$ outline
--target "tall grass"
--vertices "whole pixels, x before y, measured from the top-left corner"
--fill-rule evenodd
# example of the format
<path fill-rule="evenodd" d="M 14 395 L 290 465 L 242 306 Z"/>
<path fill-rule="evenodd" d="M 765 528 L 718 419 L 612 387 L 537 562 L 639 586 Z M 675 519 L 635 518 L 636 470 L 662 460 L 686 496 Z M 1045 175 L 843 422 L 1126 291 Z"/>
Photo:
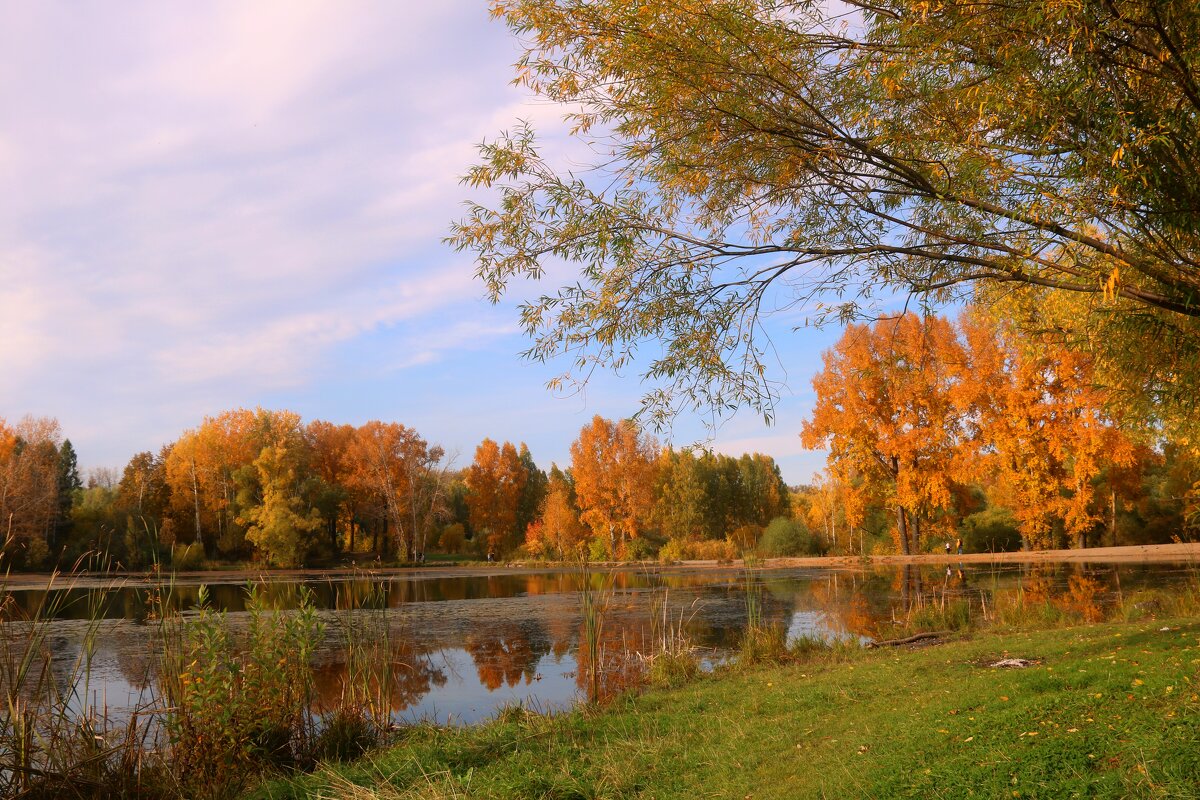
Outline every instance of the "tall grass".
<path fill-rule="evenodd" d="M 353 600 L 350 608 L 338 613 L 334 622 L 346 664 L 338 695 L 331 706 L 320 708 L 319 731 L 313 750 L 314 759 L 320 761 L 336 761 L 354 758 L 383 741 L 391 729 L 391 699 L 397 688 L 395 668 L 399 663 L 400 643 L 393 636 L 388 618 L 386 585 L 370 582 L 366 594 Z"/>
<path fill-rule="evenodd" d="M 298 610 L 290 613 L 269 609 L 258 586 L 249 585 L 245 630 L 236 632 L 225 614 L 209 608 L 207 592 L 202 586 L 197 614 L 187 619 L 177 615 L 165 622 L 160 687 L 166 708 L 165 723 L 169 735 L 171 766 L 188 795 L 226 798 L 240 791 L 248 777 L 263 769 L 301 764 L 310 751 L 315 732 L 310 710 L 313 704 L 311 656 L 324 633 L 308 590 L 302 587 Z"/>
<path fill-rule="evenodd" d="M 787 658 L 787 633 L 783 626 L 772 624 L 765 619 L 763 591 L 759 570 L 756 560 L 748 557 L 743 560 L 742 581 L 747 623 L 741 639 L 737 658 L 739 665 L 747 665 L 778 662 Z"/>
<path fill-rule="evenodd" d="M 612 584 L 596 587 L 594 577 L 596 576 L 588 559 L 584 556 L 579 563 L 581 585 L 580 594 L 582 625 L 579 658 L 579 669 L 585 674 L 587 703 L 595 704 L 605 698 L 604 674 L 604 650 L 602 637 L 612 595 Z"/>
<path fill-rule="evenodd" d="M 71 797 L 86 798 L 106 796 L 114 792 L 139 794 L 151 777 L 161 774 L 156 756 L 148 747 L 147 708 L 134 708 L 126 724 L 117 726 L 109 717 L 107 708 L 93 700 L 91 687 L 92 663 L 97 640 L 102 633 L 105 591 L 91 588 L 79 595 L 78 577 L 85 570 L 108 572 L 108 560 L 90 553 L 78 562 L 70 575 L 52 573 L 36 607 L 23 612 L 11 591 L 7 569 L 0 585 L 0 688 L 3 692 L 3 704 L 0 708 L 0 796 L 31 798 Z M 54 620 L 64 615 L 71 597 L 85 605 L 78 653 L 65 665 L 55 665 L 51 641 Z"/>
<path fill-rule="evenodd" d="M 52 575 L 33 610 L 25 613 L 8 587 L 7 573 L 0 585 L 0 797 L 41 798 L 222 798 L 236 796 L 263 771 L 308 768 L 319 761 L 353 757 L 381 741 L 390 728 L 389 698 L 393 689 L 396 643 L 388 633 L 385 609 L 352 610 L 339 620 L 338 630 L 347 665 L 340 690 L 326 707 L 317 707 L 312 657 L 327 632 L 308 589 L 300 588 L 295 611 L 272 609 L 261 585 L 247 585 L 246 614 L 228 615 L 212 607 L 207 589 L 202 587 L 196 609 L 178 611 L 172 581 L 148 591 L 149 619 L 155 624 L 148 697 L 115 719 L 93 695 L 93 658 L 99 638 L 108 630 L 103 607 L 111 591 L 125 587 L 122 580 L 107 581 L 106 561 L 91 558 L 69 576 Z M 68 613 L 83 618 L 78 652 L 65 667 L 61 662 L 58 621 Z M 66 607 L 69 602 L 84 603 L 84 609 Z"/>
<path fill-rule="evenodd" d="M 689 618 L 682 607 L 677 617 L 670 612 L 669 591 L 665 588 L 654 592 L 651 598 L 650 621 L 651 625 L 649 646 L 641 656 L 647 667 L 647 679 L 653 686 L 678 686 L 695 678 L 700 673 L 700 664 L 695 647 L 685 630 Z"/>

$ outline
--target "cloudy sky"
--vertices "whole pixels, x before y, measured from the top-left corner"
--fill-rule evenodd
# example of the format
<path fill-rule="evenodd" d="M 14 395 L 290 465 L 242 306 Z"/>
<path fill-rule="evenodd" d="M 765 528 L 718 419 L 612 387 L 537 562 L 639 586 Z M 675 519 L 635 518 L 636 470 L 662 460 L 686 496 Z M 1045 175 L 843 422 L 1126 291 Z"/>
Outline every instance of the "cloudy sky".
<path fill-rule="evenodd" d="M 138 450 L 156 449 L 210 414 L 238 406 L 294 409 L 305 417 L 358 424 L 373 418 L 401 421 L 458 453 L 464 466 L 483 437 L 528 442 L 538 463 L 566 462 L 569 443 L 594 413 L 616 418 L 634 413 L 642 390 L 635 375 L 599 377 L 583 394 L 555 396 L 543 384 L 564 366 L 525 363 L 513 305 L 490 307 L 472 276 L 471 260 L 440 244 L 467 191 L 457 184 L 479 141 L 525 118 L 549 135 L 560 129 L 557 110 L 508 85 L 517 46 L 501 23 L 490 20 L 484 0 L 296 2 L 4 2 L 0 37 L 7 68 L 0 72 L 0 374 L 0 416 L 12 420 L 26 414 L 57 417 L 85 466 L 121 466 Z M 736 417 L 712 435 L 711 445 L 725 452 L 760 450 L 778 458 L 790 483 L 807 481 L 824 456 L 801 451 L 797 431 L 812 402 L 809 380 L 836 331 L 787 333 L 777 341 L 786 391 L 773 429 L 749 413 Z M 668 438 L 686 445 L 709 436 L 699 419 L 681 418 Z M 527 283 L 513 298 L 539 291 Z"/>

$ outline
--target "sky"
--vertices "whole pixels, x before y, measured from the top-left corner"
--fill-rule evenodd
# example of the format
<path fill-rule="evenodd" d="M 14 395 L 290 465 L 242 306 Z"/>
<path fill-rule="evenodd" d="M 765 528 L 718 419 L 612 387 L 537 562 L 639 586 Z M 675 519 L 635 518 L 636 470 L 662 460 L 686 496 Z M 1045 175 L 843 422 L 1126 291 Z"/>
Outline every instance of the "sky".
<path fill-rule="evenodd" d="M 286 2 L 1 2 L 0 48 L 7 66 L 0 74 L 0 318 L 0 418 L 55 416 L 86 467 L 122 467 L 137 451 L 156 450 L 211 415 L 236 407 L 284 408 L 332 422 L 400 421 L 447 448 L 466 467 L 482 438 L 527 442 L 540 466 L 569 463 L 568 445 L 595 414 L 615 419 L 632 415 L 644 390 L 635 372 L 599 375 L 581 393 L 553 394 L 544 384 L 567 365 L 530 363 L 518 355 L 529 345 L 517 327 L 516 301 L 556 287 L 517 283 L 503 305 L 488 304 L 470 258 L 441 243 L 471 192 L 459 184 L 479 142 L 525 119 L 553 142 L 562 137 L 561 110 L 509 84 L 519 47 L 502 23 L 490 19 L 485 0 Z M 683 446 L 701 443 L 730 454 L 756 450 L 776 457 L 789 484 L 808 482 L 825 455 L 802 450 L 797 434 L 814 401 L 810 382 L 838 330 L 791 330 L 794 319 L 774 323 L 778 379 L 786 382 L 773 428 L 749 411 L 710 431 L 697 416 L 683 415 L 659 440 Z"/>

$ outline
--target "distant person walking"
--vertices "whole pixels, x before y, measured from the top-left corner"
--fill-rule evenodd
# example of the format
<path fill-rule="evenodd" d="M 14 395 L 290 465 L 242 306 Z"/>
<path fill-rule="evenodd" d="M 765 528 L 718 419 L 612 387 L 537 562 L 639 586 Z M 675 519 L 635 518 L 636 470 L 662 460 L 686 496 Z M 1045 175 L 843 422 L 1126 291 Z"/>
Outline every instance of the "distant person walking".
<path fill-rule="evenodd" d="M 949 555 L 951 551 L 951 544 L 949 540 L 948 539 L 945 543 L 945 551 L 946 555 Z"/>
<path fill-rule="evenodd" d="M 962 537 L 958 538 L 956 544 L 957 552 L 958 556 L 963 554 L 963 543 L 961 538 Z"/>

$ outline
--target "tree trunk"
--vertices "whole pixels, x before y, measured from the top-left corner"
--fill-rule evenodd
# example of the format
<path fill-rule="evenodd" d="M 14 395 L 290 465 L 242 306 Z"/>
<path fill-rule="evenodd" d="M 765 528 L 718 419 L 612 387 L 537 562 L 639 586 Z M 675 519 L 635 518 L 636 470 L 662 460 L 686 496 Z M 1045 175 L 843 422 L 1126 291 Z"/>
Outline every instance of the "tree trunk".
<path fill-rule="evenodd" d="M 195 541 L 201 544 L 209 558 L 213 556 L 203 539 L 201 525 L 201 520 L 198 489 L 198 483 L 194 459 L 190 462 L 194 503 Z"/>
<path fill-rule="evenodd" d="M 909 555 L 910 551 L 907 524 L 907 513 L 904 506 L 897 504 L 897 520 L 898 530 L 902 554 Z"/>
<path fill-rule="evenodd" d="M 1117 508 L 1116 503 L 1115 490 L 1110 490 L 1110 524 L 1109 528 L 1110 538 L 1110 546 L 1117 546 L 1117 523 L 1116 518 Z"/>

